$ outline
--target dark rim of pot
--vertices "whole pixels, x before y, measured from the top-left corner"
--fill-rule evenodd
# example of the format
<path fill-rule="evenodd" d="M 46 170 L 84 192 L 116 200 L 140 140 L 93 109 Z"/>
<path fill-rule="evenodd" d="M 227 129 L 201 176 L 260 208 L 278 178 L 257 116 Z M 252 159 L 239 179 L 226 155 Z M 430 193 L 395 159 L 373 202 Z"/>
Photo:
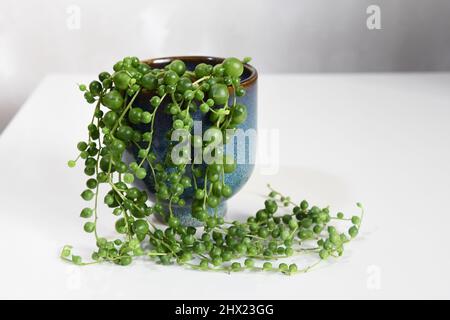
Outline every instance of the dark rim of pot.
<path fill-rule="evenodd" d="M 181 60 L 185 62 L 196 64 L 205 63 L 209 63 L 214 65 L 223 62 L 224 58 L 207 56 L 172 56 L 170 57 L 164 57 L 144 60 L 143 62 L 147 64 L 152 67 L 162 68 L 168 64 L 172 61 L 177 59 Z M 257 72 L 255 68 L 249 64 L 244 64 L 244 75 L 246 75 L 241 81 L 241 85 L 244 87 L 248 87 L 254 84 L 257 80 L 258 76 Z"/>

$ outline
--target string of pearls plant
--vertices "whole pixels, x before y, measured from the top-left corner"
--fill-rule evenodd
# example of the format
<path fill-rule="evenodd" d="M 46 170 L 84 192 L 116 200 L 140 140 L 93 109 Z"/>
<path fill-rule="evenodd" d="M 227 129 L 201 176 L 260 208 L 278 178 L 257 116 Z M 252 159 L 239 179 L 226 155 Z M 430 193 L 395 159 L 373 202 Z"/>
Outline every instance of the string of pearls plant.
<path fill-rule="evenodd" d="M 152 148 L 156 112 L 161 108 L 172 116 L 173 129 L 193 130 L 192 114 L 198 109 L 208 116 L 213 125 L 209 129 L 212 136 L 221 135 L 245 121 L 247 114 L 246 106 L 236 102 L 236 98 L 245 95 L 245 89 L 240 85 L 243 65 L 251 59 L 228 58 L 218 65 L 199 64 L 190 72 L 183 61 L 175 60 L 163 69 L 152 68 L 135 57 L 127 57 L 113 65 L 114 73 L 103 72 L 87 86 L 79 85 L 86 101 L 94 106 L 93 116 L 88 127 L 88 139 L 77 144 L 78 158 L 67 163 L 70 168 L 82 161 L 87 178 L 86 189 L 80 195 L 88 204 L 79 215 L 85 220 L 84 231 L 95 235 L 96 247 L 89 262 L 72 253 L 72 246 L 64 246 L 60 258 L 78 265 L 90 265 L 109 261 L 126 267 L 137 257 L 144 257 L 163 265 L 177 264 L 191 269 L 211 271 L 274 271 L 289 275 L 308 271 L 323 260 L 341 256 L 347 243 L 358 235 L 364 211 L 360 203 L 361 214 L 347 218 L 343 213 L 331 214 L 328 207 L 310 206 L 307 201 L 295 202 L 271 187 L 263 208 L 245 221 L 226 222 L 223 218 L 208 215 L 207 209 L 217 207 L 223 198 L 229 197 L 232 191 L 223 178 L 236 169 L 236 162 L 228 157 L 222 162 L 205 165 L 191 165 L 192 179 L 186 173 L 186 163 L 173 163 L 169 156 L 159 161 Z M 186 205 L 181 195 L 189 188 L 194 188 L 194 200 L 192 204 L 192 215 L 204 224 L 202 228 L 184 227 L 172 213 L 171 204 Z M 100 200 L 109 208 L 116 218 L 115 229 L 119 236 L 116 240 L 99 236 L 97 229 Z M 142 180 L 149 176 L 154 181 L 157 200 L 149 204 L 147 191 L 134 186 L 135 179 Z M 293 263 L 282 262 L 296 255 L 317 255 L 317 262 L 300 269 Z M 153 93 L 146 110 L 132 106 L 136 98 L 143 91 Z M 124 163 L 124 153 L 128 147 L 138 148 L 138 162 Z M 155 212 L 167 218 L 168 228 L 158 228 L 150 218 Z M 198 136 L 192 136 L 192 145 L 206 150 L 210 144 Z M 350 224 L 347 233 L 341 233 L 332 224 L 335 220 Z M 103 195 L 99 194 L 101 184 L 109 190 Z M 147 128 L 144 132 L 134 128 L 142 123 Z M 168 213 L 164 210 L 163 202 L 169 202 Z M 196 182 L 201 177 L 203 184 Z"/>

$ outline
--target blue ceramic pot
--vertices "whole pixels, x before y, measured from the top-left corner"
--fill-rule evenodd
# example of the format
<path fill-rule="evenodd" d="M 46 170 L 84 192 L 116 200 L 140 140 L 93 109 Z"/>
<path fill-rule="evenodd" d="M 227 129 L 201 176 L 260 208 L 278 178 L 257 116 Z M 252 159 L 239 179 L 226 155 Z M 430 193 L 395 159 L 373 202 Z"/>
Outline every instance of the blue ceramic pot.
<path fill-rule="evenodd" d="M 239 134 L 232 138 L 224 148 L 224 154 L 232 154 L 237 164 L 236 171 L 225 175 L 225 183 L 233 189 L 233 195 L 237 193 L 249 179 L 254 168 L 254 161 L 256 150 L 257 106 L 257 71 L 250 65 L 246 64 L 241 79 L 241 84 L 246 90 L 245 96 L 237 98 L 237 102 L 247 105 L 247 119 L 237 127 Z M 172 116 L 164 111 L 168 104 L 168 99 L 161 104 L 156 114 L 155 125 L 152 146 L 152 150 L 159 161 L 166 155 L 169 143 L 167 135 L 172 126 Z M 223 58 L 200 56 L 185 56 L 183 57 L 173 57 L 161 58 L 144 61 L 152 67 L 162 68 L 173 60 L 180 59 L 186 63 L 187 70 L 193 70 L 198 63 L 206 63 L 214 65 L 222 62 Z M 194 188 L 187 188 L 180 198 L 184 199 L 186 204 L 182 206 L 172 204 L 172 212 L 185 226 L 200 226 L 201 222 L 191 216 L 191 207 Z M 147 92 L 141 92 L 135 100 L 134 106 L 149 110 L 149 100 L 155 93 Z M 201 124 L 203 132 L 211 126 L 210 119 L 198 110 L 192 116 L 194 120 Z M 151 201 L 155 199 L 155 188 L 152 174 L 148 176 L 138 187 L 145 187 L 149 192 Z M 220 217 L 226 215 L 227 205 L 225 200 L 215 209 L 208 208 L 208 214 Z M 128 153 L 129 161 L 136 161 L 137 149 L 130 149 Z M 186 175 L 192 178 L 192 174 L 189 164 L 186 168 Z M 138 126 L 138 130 L 148 131 L 148 127 Z M 164 210 L 168 213 L 168 203 L 163 203 Z M 204 179 L 197 179 L 200 186 Z M 243 139 L 242 132 L 248 136 Z M 146 167 L 149 173 L 150 168 Z"/>

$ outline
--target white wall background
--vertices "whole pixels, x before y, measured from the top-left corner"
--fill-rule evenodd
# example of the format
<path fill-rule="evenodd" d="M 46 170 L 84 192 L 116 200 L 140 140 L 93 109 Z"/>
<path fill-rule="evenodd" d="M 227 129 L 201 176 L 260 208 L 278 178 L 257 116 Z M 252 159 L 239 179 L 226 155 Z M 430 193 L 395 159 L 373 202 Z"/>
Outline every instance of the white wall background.
<path fill-rule="evenodd" d="M 450 0 L 225 0 L 129 0 L 125 1 L 101 0 L 0 0 L 0 130 L 16 111 L 39 81 L 45 74 L 55 72 L 95 72 L 109 68 L 118 59 L 126 55 L 136 55 L 143 58 L 181 54 L 203 54 L 223 56 L 252 56 L 254 65 L 262 72 L 337 72 L 438 71 L 450 70 Z M 381 30 L 368 30 L 366 9 L 371 3 L 381 7 Z M 72 23 L 79 8 L 79 29 Z"/>

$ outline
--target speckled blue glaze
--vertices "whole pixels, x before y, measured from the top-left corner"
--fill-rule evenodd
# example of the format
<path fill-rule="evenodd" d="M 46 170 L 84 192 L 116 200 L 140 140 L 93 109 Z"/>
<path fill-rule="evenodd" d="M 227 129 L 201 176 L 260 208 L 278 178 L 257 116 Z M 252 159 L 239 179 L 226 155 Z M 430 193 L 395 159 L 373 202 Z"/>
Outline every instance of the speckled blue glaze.
<path fill-rule="evenodd" d="M 224 154 L 231 154 L 230 149 L 233 153 L 234 159 L 238 159 L 238 154 L 241 159 L 246 159 L 242 163 L 238 163 L 235 171 L 229 174 L 225 174 L 225 181 L 233 190 L 233 195 L 239 191 L 249 179 L 254 169 L 254 162 L 249 160 L 255 157 L 256 149 L 255 140 L 252 144 L 247 140 L 245 144 L 237 144 L 234 138 L 225 147 Z M 236 128 L 245 130 L 252 129 L 257 130 L 257 76 L 256 71 L 253 67 L 246 65 L 242 78 L 242 82 L 247 94 L 243 97 L 238 97 L 236 101 L 246 105 L 248 114 L 246 120 Z M 167 150 L 168 145 L 167 132 L 171 129 L 172 123 L 172 116 L 162 111 L 167 105 L 167 99 L 159 108 L 156 114 L 154 133 L 153 137 L 152 150 L 160 161 L 163 158 Z M 200 226 L 202 223 L 191 216 L 191 206 L 194 188 L 186 188 L 184 194 L 180 197 L 186 201 L 185 207 L 172 204 L 172 211 L 175 216 L 179 218 L 182 224 L 188 226 Z M 205 57 L 180 57 L 186 64 L 188 70 L 193 70 L 197 64 L 203 62 L 213 64 L 220 63 L 223 59 L 219 58 Z M 147 92 L 143 92 L 135 99 L 134 106 L 139 107 L 145 110 L 149 110 L 149 100 L 152 94 Z M 150 199 L 154 200 L 155 188 L 152 175 L 148 175 L 146 179 L 138 186 L 146 187 L 150 195 Z M 211 122 L 199 110 L 192 114 L 194 121 L 202 121 L 202 128 L 203 132 L 211 126 Z M 222 201 L 216 209 L 207 208 L 210 215 L 225 216 L 227 208 L 226 201 Z M 175 58 L 163 58 L 147 61 L 151 66 L 161 68 Z M 127 156 L 129 161 L 136 161 L 137 152 L 137 148 L 131 148 Z M 144 131 L 148 131 L 150 125 L 138 125 L 138 129 Z M 186 175 L 192 177 L 190 166 L 186 166 Z M 162 203 L 166 213 L 168 210 L 168 203 Z M 196 179 L 201 186 L 203 179 Z M 230 148 L 231 143 L 235 143 L 235 148 Z M 150 170 L 147 165 L 146 170 Z"/>

